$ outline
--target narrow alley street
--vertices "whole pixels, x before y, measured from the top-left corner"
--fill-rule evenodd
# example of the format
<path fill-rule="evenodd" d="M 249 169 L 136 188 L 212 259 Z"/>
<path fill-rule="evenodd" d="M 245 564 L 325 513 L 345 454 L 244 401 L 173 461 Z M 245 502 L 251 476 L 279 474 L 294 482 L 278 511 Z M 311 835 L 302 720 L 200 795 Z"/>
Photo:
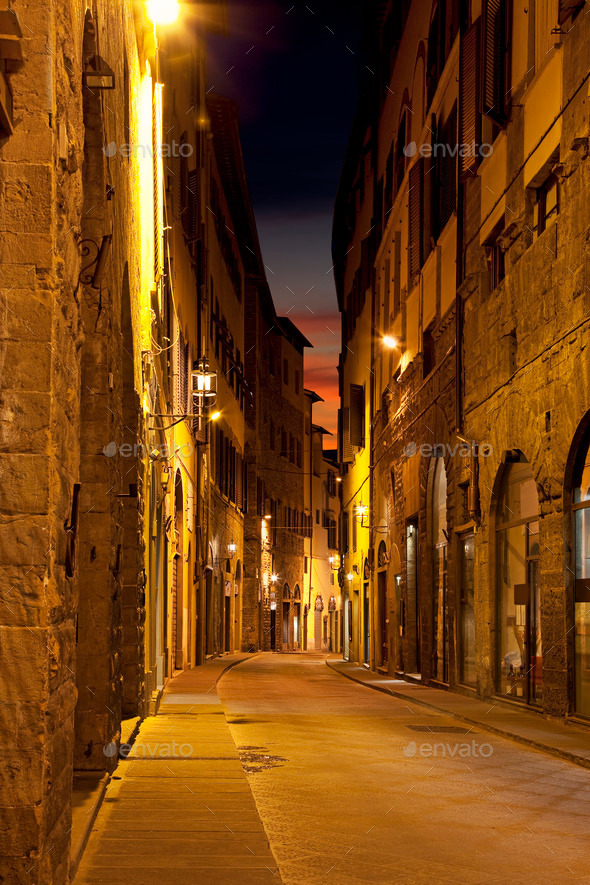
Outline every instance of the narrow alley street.
<path fill-rule="evenodd" d="M 489 883 L 589 882 L 590 771 L 349 681 L 326 666 L 325 655 L 263 655 L 235 657 L 240 664 L 225 672 L 228 660 L 215 661 L 175 678 L 167 691 L 159 715 L 145 720 L 127 759 L 121 763 L 97 818 L 76 883 L 224 883 L 333 883 L 339 885 L 434 882 Z"/>

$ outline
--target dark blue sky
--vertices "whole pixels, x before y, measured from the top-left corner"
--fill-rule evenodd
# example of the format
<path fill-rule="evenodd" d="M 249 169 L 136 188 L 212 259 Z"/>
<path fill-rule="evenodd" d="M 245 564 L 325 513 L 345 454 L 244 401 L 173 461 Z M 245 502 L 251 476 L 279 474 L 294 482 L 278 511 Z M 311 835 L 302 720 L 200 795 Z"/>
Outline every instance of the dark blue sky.
<path fill-rule="evenodd" d="M 211 38 L 209 82 L 214 91 L 231 96 L 238 105 L 246 166 L 268 278 L 278 312 L 289 315 L 315 345 L 307 360 L 306 383 L 327 399 L 326 407 L 317 407 L 316 420 L 335 430 L 337 389 L 336 368 L 340 342 L 337 306 L 331 270 L 331 225 L 334 200 L 357 96 L 357 72 L 360 62 L 358 50 L 363 3 L 349 0 L 297 3 L 274 0 L 228 0 L 230 37 Z"/>

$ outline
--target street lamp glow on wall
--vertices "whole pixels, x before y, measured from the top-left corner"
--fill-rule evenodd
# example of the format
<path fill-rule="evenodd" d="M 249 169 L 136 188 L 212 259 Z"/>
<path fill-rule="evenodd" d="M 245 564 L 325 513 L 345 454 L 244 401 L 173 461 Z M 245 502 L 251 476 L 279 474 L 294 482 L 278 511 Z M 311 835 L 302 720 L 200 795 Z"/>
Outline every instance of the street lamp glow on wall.
<path fill-rule="evenodd" d="M 148 16 L 155 26 L 162 26 L 174 24 L 178 18 L 180 10 L 180 5 L 178 0 L 147 0 L 147 12 Z"/>

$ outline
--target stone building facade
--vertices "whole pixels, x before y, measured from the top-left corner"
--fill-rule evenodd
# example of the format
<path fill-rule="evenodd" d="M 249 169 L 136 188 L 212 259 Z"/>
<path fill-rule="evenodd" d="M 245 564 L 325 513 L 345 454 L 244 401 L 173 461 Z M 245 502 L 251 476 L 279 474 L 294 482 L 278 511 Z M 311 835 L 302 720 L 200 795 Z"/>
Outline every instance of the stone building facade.
<path fill-rule="evenodd" d="M 583 2 L 512 3 L 474 2 L 375 4 L 369 16 L 366 45 L 373 61 L 364 82 L 336 206 L 334 230 L 336 282 L 343 319 L 340 455 L 343 473 L 342 582 L 348 605 L 345 655 L 378 669 L 473 694 L 523 703 L 551 715 L 588 717 L 586 502 L 588 449 L 586 362 L 588 206 L 588 21 Z M 357 502 L 365 482 L 366 530 Z"/>
<path fill-rule="evenodd" d="M 74 0 L 34 4 L 16 1 L 0 11 L 0 209 L 2 228 L 0 255 L 1 342 L 5 369 L 0 387 L 2 507 L 0 523 L 0 646 L 3 718 L 0 734 L 7 762 L 0 786 L 0 879 L 54 884 L 71 880 L 72 796 L 83 778 L 97 782 L 116 767 L 123 720 L 155 713 L 167 679 L 212 655 L 252 646 L 252 603 L 245 593 L 246 576 L 259 567 L 253 561 L 245 568 L 244 524 L 247 508 L 246 419 L 257 396 L 246 380 L 247 318 L 272 303 L 259 273 L 262 266 L 241 155 L 235 107 L 220 97 L 206 99 L 205 32 L 225 30 L 225 4 L 199 5 L 198 20 L 187 2 L 176 25 L 164 28 L 148 18 L 146 3 Z M 272 405 L 267 398 L 264 414 L 284 408 L 291 434 L 303 433 L 303 339 L 287 321 L 276 321 L 277 358 L 288 359 L 301 388 L 285 385 Z M 303 581 L 303 539 L 294 534 L 277 569 L 293 589 Z M 291 479 L 291 510 L 303 510 L 303 480 Z M 250 424 L 248 442 L 262 470 L 265 459 Z"/>
<path fill-rule="evenodd" d="M 303 349 L 311 345 L 289 319 L 277 316 L 265 279 L 251 281 L 246 317 L 246 337 L 247 341 L 246 376 L 253 395 L 247 413 L 248 514 L 245 527 L 246 573 L 244 601 L 249 631 L 244 630 L 244 647 L 276 651 L 297 651 L 303 648 L 304 599 L 304 537 L 310 530 L 310 514 L 305 512 L 304 487 L 305 471 L 303 451 L 305 395 L 303 385 Z"/>

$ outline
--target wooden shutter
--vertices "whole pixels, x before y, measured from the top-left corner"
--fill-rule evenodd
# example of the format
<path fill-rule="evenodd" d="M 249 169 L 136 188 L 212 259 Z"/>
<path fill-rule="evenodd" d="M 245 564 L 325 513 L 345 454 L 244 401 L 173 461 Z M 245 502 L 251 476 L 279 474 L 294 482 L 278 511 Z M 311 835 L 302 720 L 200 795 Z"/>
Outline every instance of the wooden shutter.
<path fill-rule="evenodd" d="M 423 163 L 419 160 L 411 168 L 409 174 L 409 244 L 408 248 L 409 266 L 409 285 L 422 268 L 423 244 Z"/>
<path fill-rule="evenodd" d="M 242 455 L 238 452 L 236 452 L 236 467 L 235 471 L 236 489 L 236 503 L 240 510 L 244 511 L 244 499 L 243 476 L 243 460 Z"/>
<path fill-rule="evenodd" d="M 197 237 L 199 209 L 199 192 L 198 188 L 199 178 L 199 174 L 198 170 L 192 170 L 188 173 L 187 196 L 187 200 L 188 206 L 185 214 L 186 222 L 185 230 L 188 238 L 193 242 Z"/>
<path fill-rule="evenodd" d="M 364 387 L 360 385 L 350 384 L 350 445 L 361 449 L 364 445 L 364 428 L 365 406 L 365 394 Z"/>
<path fill-rule="evenodd" d="M 433 156 L 425 157 L 418 161 L 422 167 L 422 215 L 421 236 L 422 240 L 421 265 L 425 263 L 431 252 L 437 235 L 438 226 L 438 182 L 437 159 Z M 432 114 L 430 127 L 432 134 L 437 132 L 436 115 Z M 437 139 L 431 136 L 431 142 Z"/>
<path fill-rule="evenodd" d="M 439 231 L 442 231 L 449 220 L 456 207 L 457 186 L 456 175 L 456 153 L 447 150 L 439 158 L 438 192 L 439 206 L 438 219 Z M 447 145 L 454 149 L 457 145 L 457 110 L 455 104 L 452 110 L 440 131 L 440 143 Z"/>
<path fill-rule="evenodd" d="M 216 424 L 215 431 L 214 463 L 215 465 L 215 482 L 218 488 L 221 489 L 222 452 L 222 443 L 223 435 L 221 430 Z"/>
<path fill-rule="evenodd" d="M 459 85 L 459 142 L 462 147 L 463 156 L 459 157 L 459 173 L 462 180 L 474 174 L 480 159 L 481 133 L 481 117 L 479 105 L 480 83 L 480 20 L 478 19 L 461 37 Z M 469 146 L 468 152 L 465 146 Z"/>
<path fill-rule="evenodd" d="M 505 85 L 506 45 L 506 0 L 482 0 L 482 112 L 500 124 L 505 123 L 506 90 Z"/>
<path fill-rule="evenodd" d="M 350 408 L 347 407 L 342 410 L 342 459 L 343 463 L 350 463 L 353 459 L 353 455 L 350 437 Z"/>

